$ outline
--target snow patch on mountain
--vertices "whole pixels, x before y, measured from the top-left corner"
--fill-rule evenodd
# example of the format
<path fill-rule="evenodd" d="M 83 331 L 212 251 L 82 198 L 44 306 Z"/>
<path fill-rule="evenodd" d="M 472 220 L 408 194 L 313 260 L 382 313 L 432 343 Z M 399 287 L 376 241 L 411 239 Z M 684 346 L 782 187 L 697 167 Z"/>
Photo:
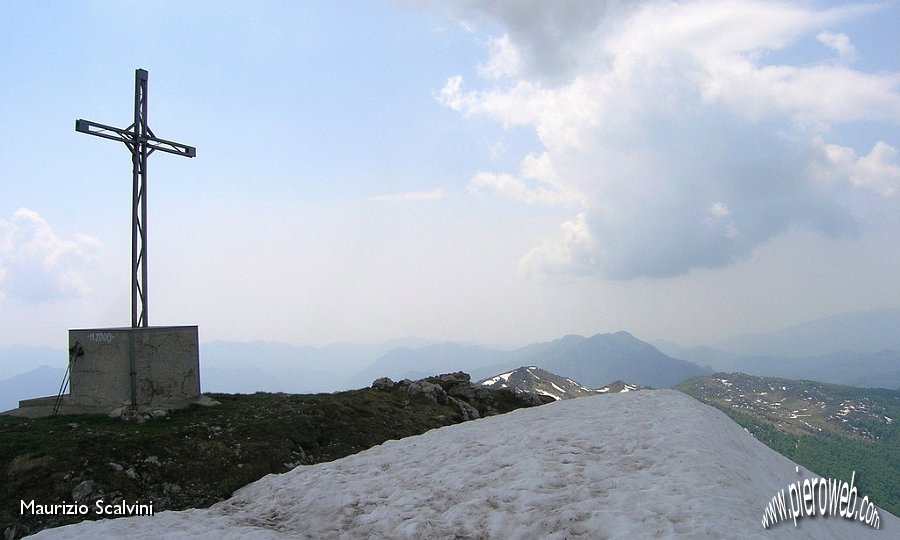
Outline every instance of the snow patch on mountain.
<path fill-rule="evenodd" d="M 508 388 L 521 393 L 529 393 L 548 396 L 556 400 L 578 397 L 595 394 L 596 392 L 568 378 L 560 376 L 535 366 L 527 366 L 483 380 L 480 384 L 492 388 Z"/>
<path fill-rule="evenodd" d="M 601 393 L 618 393 L 635 391 L 639 390 L 648 389 L 648 387 L 626 383 L 622 381 L 616 381 L 600 388 L 596 389 L 596 392 Z"/>
<path fill-rule="evenodd" d="M 759 442 L 719 411 L 674 390 L 657 390 L 601 395 L 558 402 L 452 426 L 384 444 L 333 462 L 299 467 L 281 475 L 270 475 L 237 491 L 232 498 L 205 509 L 160 513 L 155 516 L 88 522 L 40 532 L 33 538 L 180 538 L 184 539 L 275 538 L 633 538 L 678 536 L 712 538 L 896 538 L 900 520 L 880 509 L 882 531 L 839 517 L 819 517 L 783 522 L 766 531 L 761 524 L 763 509 L 777 491 L 794 482 L 815 476 Z"/>
<path fill-rule="evenodd" d="M 508 372 L 503 374 L 498 375 L 492 378 L 481 382 L 482 385 L 489 386 L 493 385 L 497 383 L 502 380 L 503 382 L 508 381 L 509 377 L 514 373 L 512 372 Z"/>

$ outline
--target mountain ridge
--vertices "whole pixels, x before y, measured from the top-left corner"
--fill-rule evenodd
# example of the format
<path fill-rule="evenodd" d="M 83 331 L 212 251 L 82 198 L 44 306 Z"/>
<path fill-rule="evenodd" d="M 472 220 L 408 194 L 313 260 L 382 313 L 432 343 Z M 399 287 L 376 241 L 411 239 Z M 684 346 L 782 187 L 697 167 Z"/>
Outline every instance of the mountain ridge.
<path fill-rule="evenodd" d="M 613 333 L 599 333 L 587 338 L 576 335 L 568 335 L 553 341 L 533 344 L 512 351 L 454 344 L 444 344 L 416 349 L 395 350 L 388 353 L 354 382 L 358 383 L 373 376 L 388 376 L 394 378 L 412 378 L 420 373 L 454 370 L 466 371 L 479 380 L 523 366 L 534 365 L 555 374 L 573 379 L 588 387 L 596 387 L 617 379 L 655 388 L 670 387 L 685 379 L 707 373 L 704 369 L 688 361 L 668 357 L 651 344 L 643 342 L 624 330 Z"/>
<path fill-rule="evenodd" d="M 747 356 L 730 353 L 708 347 L 681 349 L 671 344 L 665 346 L 671 355 L 687 359 L 706 367 L 713 371 L 738 372 L 767 377 L 779 377 L 791 379 L 806 379 L 829 383 L 874 388 L 900 389 L 900 351 L 884 350 L 872 353 L 860 352 L 847 352 L 805 357 Z"/>
<path fill-rule="evenodd" d="M 890 511 L 900 513 L 900 390 L 862 388 L 811 381 L 758 376 L 741 373 L 717 373 L 688 380 L 678 385 L 677 389 L 721 410 L 773 449 L 824 476 L 843 474 L 850 469 L 855 470 L 860 486 Z"/>
<path fill-rule="evenodd" d="M 592 390 L 569 378 L 558 375 L 534 366 L 523 366 L 511 371 L 496 375 L 478 382 L 482 386 L 496 389 L 507 388 L 517 392 L 528 393 L 547 396 L 555 400 L 566 399 L 572 399 L 598 393 L 596 390 Z"/>

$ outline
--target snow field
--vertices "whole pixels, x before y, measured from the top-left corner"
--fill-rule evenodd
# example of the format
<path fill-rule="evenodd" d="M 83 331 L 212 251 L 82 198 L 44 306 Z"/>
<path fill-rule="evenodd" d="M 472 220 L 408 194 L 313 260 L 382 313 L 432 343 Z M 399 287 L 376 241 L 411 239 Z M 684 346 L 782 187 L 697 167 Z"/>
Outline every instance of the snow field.
<path fill-rule="evenodd" d="M 712 538 L 890 538 L 900 532 L 900 521 L 881 509 L 883 531 L 872 530 L 861 524 L 832 517 L 803 519 L 796 528 L 788 521 L 765 531 L 760 524 L 763 509 L 776 491 L 799 479 L 815 476 L 773 451 L 763 445 L 720 412 L 676 391 L 656 390 L 577 398 L 434 430 L 415 437 L 390 442 L 334 462 L 299 467 L 281 475 L 270 475 L 237 491 L 232 498 L 207 509 L 160 513 L 155 516 L 89 522 L 41 532 L 34 538 L 160 538 L 222 539 L 237 538 L 498 538 L 507 539 L 566 538 L 665 538 L 678 536 Z"/>

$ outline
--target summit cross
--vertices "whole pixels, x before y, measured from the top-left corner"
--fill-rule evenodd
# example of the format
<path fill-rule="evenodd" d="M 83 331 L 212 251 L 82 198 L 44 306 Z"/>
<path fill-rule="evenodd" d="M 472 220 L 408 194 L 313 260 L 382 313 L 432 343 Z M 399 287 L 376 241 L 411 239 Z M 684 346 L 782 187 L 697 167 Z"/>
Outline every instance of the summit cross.
<path fill-rule="evenodd" d="M 156 150 L 191 158 L 197 155 L 194 147 L 156 137 L 148 125 L 147 116 L 148 71 L 141 69 L 135 69 L 134 122 L 125 129 L 105 125 L 78 118 L 75 123 L 76 131 L 124 143 L 132 155 L 133 172 L 132 223 L 132 327 L 148 327 L 147 248 L 147 157 Z"/>

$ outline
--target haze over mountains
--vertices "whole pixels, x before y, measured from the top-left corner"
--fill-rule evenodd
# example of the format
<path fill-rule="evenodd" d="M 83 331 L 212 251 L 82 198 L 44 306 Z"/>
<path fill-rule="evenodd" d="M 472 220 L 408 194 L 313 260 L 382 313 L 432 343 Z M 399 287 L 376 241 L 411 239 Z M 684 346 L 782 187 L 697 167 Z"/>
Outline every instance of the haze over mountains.
<path fill-rule="evenodd" d="M 589 338 L 570 335 L 551 342 L 535 344 L 511 351 L 448 343 L 427 346 L 414 349 L 406 348 L 393 350 L 377 360 L 374 365 L 350 380 L 353 386 L 370 384 L 373 375 L 413 379 L 419 376 L 449 370 L 462 370 L 471 374 L 474 379 L 481 379 L 526 365 L 538 366 L 547 371 L 573 379 L 587 387 L 597 387 L 617 379 L 660 388 L 670 387 L 687 378 L 708 372 L 691 362 L 668 357 L 651 345 L 625 332 L 611 334 L 598 334 Z"/>
<path fill-rule="evenodd" d="M 717 371 L 738 371 L 763 376 L 773 376 L 863 386 L 900 388 L 900 308 L 836 315 L 767 334 L 748 334 L 721 341 L 713 347 L 685 348 L 673 343 L 662 342 L 651 345 L 623 331 L 587 337 L 572 335 L 511 350 L 456 343 L 437 343 L 412 337 L 374 345 L 336 344 L 316 348 L 257 341 L 248 343 L 218 341 L 201 344 L 201 385 L 205 392 L 245 393 L 259 391 L 299 393 L 329 392 L 366 386 L 379 377 L 416 379 L 441 372 L 466 371 L 475 381 L 524 366 L 536 366 L 594 389 L 615 380 L 660 388 L 670 387 L 690 377 Z M 0 411 L 16 407 L 18 400 L 57 393 L 67 362 L 66 352 L 43 347 L 0 347 Z"/>
<path fill-rule="evenodd" d="M 900 309 L 885 309 L 872 311 L 847 313 L 793 326 L 770 334 L 745 334 L 724 340 L 711 347 L 685 348 L 672 343 L 660 342 L 655 344 L 668 355 L 692 361 L 715 371 L 742 372 L 755 375 L 810 380 L 855 386 L 900 389 Z"/>
<path fill-rule="evenodd" d="M 766 334 L 744 334 L 725 339 L 714 345 L 714 348 L 735 354 L 747 356 L 767 356 L 800 357 L 822 356 L 837 352 L 847 351 L 872 353 L 887 350 L 900 351 L 900 309 L 884 309 L 869 311 L 845 313 L 791 326 L 782 330 Z"/>

